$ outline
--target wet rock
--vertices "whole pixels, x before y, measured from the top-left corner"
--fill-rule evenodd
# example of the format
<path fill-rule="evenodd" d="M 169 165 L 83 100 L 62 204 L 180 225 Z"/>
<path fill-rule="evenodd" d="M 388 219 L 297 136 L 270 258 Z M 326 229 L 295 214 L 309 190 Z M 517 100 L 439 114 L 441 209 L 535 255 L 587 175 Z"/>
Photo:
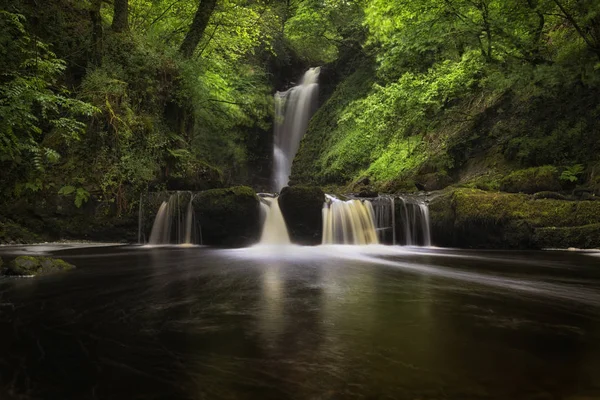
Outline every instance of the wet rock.
<path fill-rule="evenodd" d="M 10 262 L 5 271 L 5 275 L 18 276 L 34 276 L 64 271 L 74 269 L 75 266 L 61 259 L 46 257 L 20 256 Z"/>
<path fill-rule="evenodd" d="M 378 192 L 375 190 L 371 188 L 363 188 L 357 193 L 357 197 L 366 198 L 371 198 L 378 197 Z"/>
<path fill-rule="evenodd" d="M 321 244 L 322 235 L 322 209 L 325 198 L 323 191 L 319 187 L 313 186 L 294 186 L 283 188 L 279 197 L 279 204 L 287 226 L 292 242 L 300 244 L 311 245 Z"/>
<path fill-rule="evenodd" d="M 534 240 L 536 247 L 543 248 L 596 248 L 600 247 L 600 224 L 591 224 L 589 225 L 573 227 L 555 227 L 539 228 L 535 230 Z"/>
<path fill-rule="evenodd" d="M 245 246 L 256 242 L 260 234 L 260 210 L 259 199 L 253 190 L 248 187 L 241 186 L 229 188 L 208 190 L 197 194 L 192 202 L 197 217 L 201 225 L 203 241 L 204 245 Z"/>
<path fill-rule="evenodd" d="M 593 235 L 586 241 L 580 230 L 571 228 L 600 224 L 600 203 L 585 201 L 570 201 L 551 199 L 536 199 L 532 196 L 497 192 L 488 192 L 472 189 L 458 189 L 439 196 L 431 200 L 430 205 L 433 244 L 441 246 L 471 247 L 478 248 L 495 248 L 586 247 L 596 247 L 600 245 Z M 593 228 L 587 228 L 586 232 L 591 233 Z M 555 232 L 556 228 L 566 228 Z M 548 230 L 539 230 L 545 228 L 553 228 Z"/>

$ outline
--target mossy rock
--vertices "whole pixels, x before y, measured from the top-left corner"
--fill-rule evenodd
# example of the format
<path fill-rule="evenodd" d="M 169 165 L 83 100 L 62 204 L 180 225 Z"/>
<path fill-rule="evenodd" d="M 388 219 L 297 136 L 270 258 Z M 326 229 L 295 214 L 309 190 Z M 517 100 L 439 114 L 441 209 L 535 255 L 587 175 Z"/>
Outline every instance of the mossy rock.
<path fill-rule="evenodd" d="M 548 166 L 537 167 L 514 171 L 500 181 L 500 190 L 512 193 L 524 193 L 531 194 L 544 191 L 557 191 L 561 189 L 558 171 L 555 167 L 547 165 Z"/>
<path fill-rule="evenodd" d="M 445 172 L 434 172 L 420 175 L 416 178 L 418 184 L 422 186 L 423 190 L 430 191 L 434 191 L 443 189 L 447 187 L 453 183 L 453 179 Z"/>
<path fill-rule="evenodd" d="M 430 207 L 433 245 L 448 246 L 486 248 L 519 248 L 562 247 L 561 242 L 550 245 L 549 239 L 539 240 L 535 239 L 534 232 L 538 232 L 539 228 L 562 227 L 569 228 L 600 223 L 600 203 L 583 201 L 578 202 L 552 199 L 535 199 L 530 195 L 495 192 L 486 192 L 474 189 L 458 189 L 439 196 L 431 200 Z"/>
<path fill-rule="evenodd" d="M 212 245 L 235 246 L 243 246 L 251 244 L 258 240 L 260 233 L 260 207 L 258 197 L 251 188 L 242 186 L 222 189 L 214 189 L 198 193 L 194 198 L 193 205 L 196 215 L 201 225 L 203 244 Z"/>
<path fill-rule="evenodd" d="M 322 210 L 325 199 L 324 193 L 319 187 L 313 186 L 292 186 L 283 188 L 280 194 L 278 201 L 288 229 L 292 242 L 301 244 L 310 245 L 320 244 L 322 239 Z"/>
<path fill-rule="evenodd" d="M 572 247 L 585 249 L 596 248 L 600 248 L 600 224 L 592 224 L 588 225 L 575 227 L 555 227 L 539 228 L 535 230 L 534 240 L 537 247 L 544 248 L 568 248 Z"/>
<path fill-rule="evenodd" d="M 559 193 L 550 191 L 541 191 L 543 192 L 538 192 L 533 195 L 534 200 L 535 199 L 548 199 L 565 200 L 569 200 L 567 197 Z"/>
<path fill-rule="evenodd" d="M 10 262 L 5 272 L 6 275 L 17 276 L 34 276 L 47 274 L 74 269 L 75 266 L 61 259 L 46 257 L 24 256 L 19 256 Z"/>

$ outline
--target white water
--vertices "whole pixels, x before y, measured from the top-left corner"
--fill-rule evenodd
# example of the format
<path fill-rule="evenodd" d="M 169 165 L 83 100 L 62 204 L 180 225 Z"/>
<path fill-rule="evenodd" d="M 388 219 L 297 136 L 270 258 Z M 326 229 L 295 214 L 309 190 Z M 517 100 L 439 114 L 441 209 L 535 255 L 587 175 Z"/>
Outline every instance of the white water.
<path fill-rule="evenodd" d="M 317 102 L 318 86 L 317 82 L 320 71 L 320 67 L 308 69 L 305 74 L 300 85 L 294 87 L 285 92 L 276 92 L 275 97 L 275 120 L 274 143 L 274 169 L 273 173 L 274 185 L 274 191 L 278 192 L 288 184 L 292 162 L 298 150 L 300 142 L 307 129 L 309 121 L 316 107 Z"/>
<path fill-rule="evenodd" d="M 322 244 L 352 244 L 356 245 L 375 244 L 379 244 L 374 221 L 374 211 L 371 202 L 367 200 L 362 201 L 358 200 L 354 200 L 342 201 L 332 196 L 327 195 L 327 199 L 323 207 L 323 231 Z"/>
<path fill-rule="evenodd" d="M 194 231 L 195 223 L 195 213 L 193 207 L 193 203 L 194 195 L 191 195 L 188 204 L 186 212 L 186 216 L 185 235 L 184 244 L 193 244 L 192 240 Z M 200 237 L 199 243 L 202 244 L 202 241 Z"/>
<path fill-rule="evenodd" d="M 194 194 L 188 192 L 176 192 L 170 196 L 168 201 L 163 201 L 156 215 L 152 228 L 148 245 L 183 244 L 187 245 L 196 244 L 202 244 L 202 239 L 201 228 L 196 220 L 193 205 Z M 184 202 L 188 193 L 190 197 L 184 211 L 182 208 L 182 199 Z"/>
<path fill-rule="evenodd" d="M 280 209 L 278 199 L 266 197 L 262 199 L 265 203 L 261 202 L 261 211 L 264 215 L 264 219 L 263 228 L 259 245 L 287 245 L 291 244 L 289 235 L 286 224 Z"/>
<path fill-rule="evenodd" d="M 341 201 L 332 196 L 328 195 L 323 210 L 323 244 L 353 244 L 357 245 L 378 243 L 431 247 L 431 234 L 428 204 L 421 199 L 412 197 L 396 197 L 389 195 L 384 195 L 374 198 L 357 200 Z M 375 241 L 372 237 L 372 226 L 375 233 Z"/>
<path fill-rule="evenodd" d="M 157 213 L 152 229 L 149 241 L 149 245 L 167 244 L 169 243 L 169 239 L 171 227 L 171 216 L 169 204 L 170 200 L 167 202 L 162 202 L 162 203 Z"/>

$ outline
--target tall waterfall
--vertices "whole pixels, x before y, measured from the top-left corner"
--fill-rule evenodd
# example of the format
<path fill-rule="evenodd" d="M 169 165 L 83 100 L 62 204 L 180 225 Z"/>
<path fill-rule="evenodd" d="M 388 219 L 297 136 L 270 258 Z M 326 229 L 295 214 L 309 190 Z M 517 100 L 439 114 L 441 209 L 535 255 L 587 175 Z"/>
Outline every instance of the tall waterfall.
<path fill-rule="evenodd" d="M 287 227 L 279 206 L 278 198 L 267 197 L 263 197 L 261 203 L 261 213 L 264 217 L 263 227 L 261 237 L 259 244 L 264 245 L 287 245 L 291 243 Z"/>
<path fill-rule="evenodd" d="M 327 199 L 323 207 L 323 231 L 322 244 L 352 244 L 356 245 L 375 244 L 379 243 L 376 231 L 374 219 L 374 210 L 370 201 L 366 200 L 362 201 L 353 199 L 347 201 L 343 201 L 327 194 Z"/>
<path fill-rule="evenodd" d="M 176 192 L 169 197 L 168 201 L 163 201 L 156 215 L 152 228 L 149 241 L 149 245 L 174 244 L 202 244 L 201 228 L 196 220 L 193 205 L 193 201 L 194 197 L 192 193 Z M 185 197 L 189 195 L 189 200 Z"/>
<path fill-rule="evenodd" d="M 317 105 L 319 67 L 309 69 L 304 75 L 301 84 L 283 92 L 276 92 L 275 97 L 275 114 L 273 180 L 274 178 L 274 191 L 278 192 L 288 183 L 293 160 L 298 150 L 300 142 L 308 127 L 308 123 Z"/>

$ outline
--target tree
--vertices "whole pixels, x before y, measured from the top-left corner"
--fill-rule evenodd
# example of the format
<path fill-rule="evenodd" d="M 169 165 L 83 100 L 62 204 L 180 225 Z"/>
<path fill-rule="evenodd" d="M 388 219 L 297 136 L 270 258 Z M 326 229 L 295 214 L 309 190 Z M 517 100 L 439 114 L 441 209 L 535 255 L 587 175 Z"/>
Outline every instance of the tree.
<path fill-rule="evenodd" d="M 187 58 L 190 58 L 193 54 L 205 31 L 211 16 L 216 6 L 216 0 L 200 0 L 194 19 L 179 49 L 180 53 Z"/>
<path fill-rule="evenodd" d="M 92 41 L 91 60 L 96 66 L 101 64 L 103 41 L 103 31 L 101 15 L 101 0 L 93 0 L 91 5 L 90 12 L 90 16 L 92 23 Z"/>
<path fill-rule="evenodd" d="M 129 7 L 128 0 L 114 0 L 114 14 L 112 26 L 112 30 L 115 32 L 124 32 L 129 30 L 129 25 L 128 21 L 129 15 Z"/>

